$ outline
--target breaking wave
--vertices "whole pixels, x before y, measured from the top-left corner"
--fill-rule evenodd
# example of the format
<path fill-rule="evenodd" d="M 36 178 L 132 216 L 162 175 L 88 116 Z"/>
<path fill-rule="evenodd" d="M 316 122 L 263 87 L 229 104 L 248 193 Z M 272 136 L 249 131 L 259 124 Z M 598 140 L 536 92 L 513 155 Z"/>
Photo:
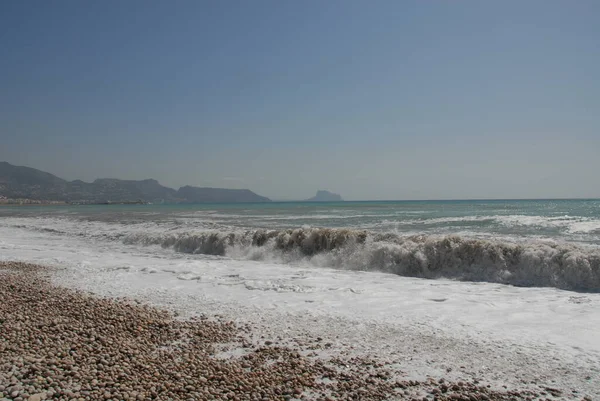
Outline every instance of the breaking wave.
<path fill-rule="evenodd" d="M 382 271 L 404 276 L 434 279 L 447 278 L 468 281 L 481 281 L 524 286 L 553 287 L 570 290 L 600 292 L 600 249 L 584 247 L 566 243 L 551 243 L 528 240 L 517 242 L 468 238 L 454 235 L 446 236 L 403 236 L 392 233 L 375 233 L 361 230 L 316 228 L 300 228 L 285 230 L 209 231 L 195 233 L 161 234 L 136 233 L 125 236 L 125 244 L 159 245 L 183 253 L 229 256 L 236 259 L 263 260 L 291 263 L 308 262 L 314 265 L 359 270 Z"/>

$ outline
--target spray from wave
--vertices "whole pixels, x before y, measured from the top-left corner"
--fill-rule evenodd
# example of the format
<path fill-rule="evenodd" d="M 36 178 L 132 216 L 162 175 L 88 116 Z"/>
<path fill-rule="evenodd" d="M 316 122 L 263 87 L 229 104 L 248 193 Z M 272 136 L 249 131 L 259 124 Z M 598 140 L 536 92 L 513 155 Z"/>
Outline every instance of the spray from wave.
<path fill-rule="evenodd" d="M 348 269 L 382 271 L 404 276 L 427 278 L 447 278 L 469 281 L 481 281 L 524 286 L 543 286 L 582 291 L 600 292 L 600 251 L 596 248 L 585 248 L 570 244 L 552 244 L 532 241 L 512 242 L 467 238 L 456 236 L 402 236 L 392 233 L 373 233 L 366 231 L 348 229 L 300 228 L 287 230 L 253 230 L 240 232 L 208 231 L 204 232 L 156 235 L 143 233 L 129 235 L 123 241 L 128 244 L 158 245 L 186 253 L 228 256 L 236 259 L 265 260 L 289 263 L 308 262 L 314 265 Z"/>

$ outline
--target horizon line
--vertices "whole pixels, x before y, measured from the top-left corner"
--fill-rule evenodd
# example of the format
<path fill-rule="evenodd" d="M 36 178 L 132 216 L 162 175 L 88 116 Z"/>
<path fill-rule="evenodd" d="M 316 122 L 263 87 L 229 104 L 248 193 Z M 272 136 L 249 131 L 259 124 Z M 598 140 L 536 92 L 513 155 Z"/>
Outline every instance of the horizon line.
<path fill-rule="evenodd" d="M 427 199 L 369 199 L 353 200 L 331 201 L 317 201 L 295 200 L 274 200 L 270 198 L 272 203 L 297 203 L 301 202 L 306 203 L 340 203 L 363 202 L 423 202 L 442 201 L 446 202 L 453 201 L 541 201 L 545 200 L 549 201 L 564 200 L 600 200 L 600 197 L 577 197 L 561 198 L 544 197 L 540 198 L 443 198 L 437 199 L 433 198 Z"/>

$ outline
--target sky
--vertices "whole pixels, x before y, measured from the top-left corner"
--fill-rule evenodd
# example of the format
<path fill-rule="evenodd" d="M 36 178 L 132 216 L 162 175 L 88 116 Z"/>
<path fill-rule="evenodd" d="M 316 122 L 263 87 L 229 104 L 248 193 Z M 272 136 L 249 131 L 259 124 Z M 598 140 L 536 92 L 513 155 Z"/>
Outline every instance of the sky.
<path fill-rule="evenodd" d="M 323 188 L 341 194 L 346 200 L 600 197 L 600 1 L 440 1 L 354 0 L 198 1 L 113 0 L 93 1 L 0 1 L 0 161 L 43 169 L 64 178 L 90 181 L 98 178 L 155 179 L 170 187 L 189 185 L 248 189 L 275 199 L 304 199 Z"/>

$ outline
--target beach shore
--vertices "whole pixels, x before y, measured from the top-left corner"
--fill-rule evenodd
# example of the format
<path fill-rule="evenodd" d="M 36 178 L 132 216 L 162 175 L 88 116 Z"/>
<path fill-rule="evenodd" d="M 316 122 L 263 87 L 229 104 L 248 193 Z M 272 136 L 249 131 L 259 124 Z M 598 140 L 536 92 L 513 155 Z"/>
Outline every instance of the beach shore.
<path fill-rule="evenodd" d="M 557 399 L 564 397 L 560 390 L 549 388 L 538 391 L 511 389 L 498 391 L 472 380 L 450 382 L 439 376 L 421 381 L 407 380 L 373 355 L 369 358 L 336 358 L 325 360 L 318 358 L 318 350 L 330 348 L 331 344 L 318 337 L 308 346 L 295 348 L 277 339 L 256 339 L 250 327 L 237 325 L 223 318 L 208 316 L 186 320 L 179 319 L 171 313 L 128 299 L 108 299 L 50 284 L 51 268 L 16 262 L 0 263 L 0 400 L 29 401 L 48 399 L 73 400 L 383 400 L 407 399 L 468 400 Z M 577 400 L 577 395 L 569 394 L 569 398 Z"/>

